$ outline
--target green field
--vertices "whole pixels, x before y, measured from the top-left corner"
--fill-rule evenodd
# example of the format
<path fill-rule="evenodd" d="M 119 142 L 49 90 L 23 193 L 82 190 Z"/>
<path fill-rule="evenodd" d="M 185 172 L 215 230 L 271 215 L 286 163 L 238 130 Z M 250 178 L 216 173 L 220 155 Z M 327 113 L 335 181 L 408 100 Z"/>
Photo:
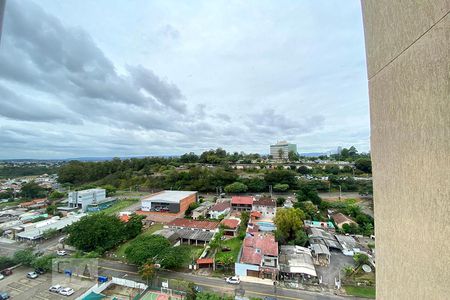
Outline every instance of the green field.
<path fill-rule="evenodd" d="M 215 259 L 217 260 L 215 261 L 220 261 L 226 257 L 230 256 L 232 257 L 234 262 L 236 262 L 242 243 L 242 240 L 236 237 L 225 241 L 221 244 L 221 248 L 227 247 L 230 248 L 230 251 L 222 252 L 222 250 L 219 250 L 216 255 Z"/>
<path fill-rule="evenodd" d="M 110 207 L 103 210 L 101 212 L 111 215 L 115 214 L 123 210 L 139 201 L 139 199 L 122 199 L 124 200 L 119 200 Z"/>
<path fill-rule="evenodd" d="M 375 298 L 375 287 L 368 287 L 348 286 L 344 286 L 345 290 L 348 295 L 351 295 L 360 297 L 371 298 Z"/>
<path fill-rule="evenodd" d="M 116 249 L 115 253 L 118 259 L 125 260 L 125 251 L 126 249 L 129 245 L 132 240 L 130 240 L 121 245 Z M 163 225 L 161 224 L 154 224 L 154 225 L 150 227 L 146 230 L 142 232 L 139 236 L 144 236 L 153 234 L 154 232 L 163 228 Z"/>

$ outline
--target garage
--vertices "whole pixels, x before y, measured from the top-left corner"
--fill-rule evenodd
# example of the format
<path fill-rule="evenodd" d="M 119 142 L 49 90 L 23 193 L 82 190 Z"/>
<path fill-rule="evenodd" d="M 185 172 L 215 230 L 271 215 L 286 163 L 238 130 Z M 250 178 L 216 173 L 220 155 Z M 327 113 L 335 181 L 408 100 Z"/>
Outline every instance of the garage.
<path fill-rule="evenodd" d="M 247 270 L 247 276 L 258 277 L 259 277 L 259 271 L 249 270 Z"/>

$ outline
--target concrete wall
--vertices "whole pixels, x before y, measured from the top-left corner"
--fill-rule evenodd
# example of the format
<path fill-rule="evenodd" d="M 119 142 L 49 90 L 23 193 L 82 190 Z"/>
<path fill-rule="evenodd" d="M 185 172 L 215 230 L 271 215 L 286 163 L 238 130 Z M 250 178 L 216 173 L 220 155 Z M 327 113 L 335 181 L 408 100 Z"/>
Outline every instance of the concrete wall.
<path fill-rule="evenodd" d="M 377 299 L 448 299 L 450 292 L 450 218 L 450 153 L 450 10 L 450 0 L 419 0 L 413 1 L 363 0 L 362 4 L 365 30 L 371 117 L 371 146 L 373 166 L 374 198 L 376 237 Z"/>
<path fill-rule="evenodd" d="M 259 271 L 259 266 L 247 264 L 239 263 L 235 263 L 235 275 L 240 276 L 247 276 L 247 270 Z"/>

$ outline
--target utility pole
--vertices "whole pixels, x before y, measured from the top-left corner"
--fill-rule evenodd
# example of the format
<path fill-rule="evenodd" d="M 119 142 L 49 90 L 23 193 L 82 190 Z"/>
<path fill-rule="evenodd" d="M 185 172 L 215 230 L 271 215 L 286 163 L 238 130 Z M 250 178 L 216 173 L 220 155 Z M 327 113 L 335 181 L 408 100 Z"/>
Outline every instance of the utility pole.
<path fill-rule="evenodd" d="M 341 200 L 341 185 L 339 185 L 339 200 Z"/>
<path fill-rule="evenodd" d="M 272 185 L 269 185 L 269 190 L 270 196 L 272 199 Z"/>

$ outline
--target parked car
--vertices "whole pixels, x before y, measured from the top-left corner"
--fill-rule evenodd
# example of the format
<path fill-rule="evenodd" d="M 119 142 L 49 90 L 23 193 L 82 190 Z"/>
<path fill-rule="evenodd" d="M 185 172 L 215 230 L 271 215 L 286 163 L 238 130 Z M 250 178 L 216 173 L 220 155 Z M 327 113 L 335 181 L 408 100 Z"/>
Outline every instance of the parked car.
<path fill-rule="evenodd" d="M 66 296 L 68 296 L 72 295 L 75 291 L 71 288 L 67 287 L 68 288 L 64 288 L 59 291 L 59 294 Z"/>
<path fill-rule="evenodd" d="M 240 281 L 239 277 L 235 276 L 230 276 L 232 277 L 226 277 L 225 279 L 227 283 L 232 284 L 239 284 L 240 282 Z"/>
<path fill-rule="evenodd" d="M 13 273 L 11 269 L 6 269 L 2 271 L 1 274 L 5 276 L 13 275 L 11 274 Z"/>
<path fill-rule="evenodd" d="M 27 278 L 34 279 L 38 277 L 39 275 L 35 272 L 28 272 L 26 276 Z"/>
<path fill-rule="evenodd" d="M 4 279 L 4 275 L 0 274 L 0 280 Z"/>
<path fill-rule="evenodd" d="M 60 285 L 53 285 L 55 286 L 51 286 L 49 289 L 50 292 L 60 293 L 58 292 L 64 288 Z"/>
<path fill-rule="evenodd" d="M 6 300 L 10 298 L 10 296 L 8 292 L 0 292 L 0 300 Z"/>
<path fill-rule="evenodd" d="M 34 272 L 40 275 L 41 275 L 45 273 L 45 270 L 42 268 L 36 268 Z"/>
<path fill-rule="evenodd" d="M 64 250 L 57 250 L 56 254 L 59 256 L 63 256 L 67 255 L 67 252 Z"/>
<path fill-rule="evenodd" d="M 195 292 L 199 293 L 203 292 L 203 287 L 196 285 L 194 287 Z"/>

